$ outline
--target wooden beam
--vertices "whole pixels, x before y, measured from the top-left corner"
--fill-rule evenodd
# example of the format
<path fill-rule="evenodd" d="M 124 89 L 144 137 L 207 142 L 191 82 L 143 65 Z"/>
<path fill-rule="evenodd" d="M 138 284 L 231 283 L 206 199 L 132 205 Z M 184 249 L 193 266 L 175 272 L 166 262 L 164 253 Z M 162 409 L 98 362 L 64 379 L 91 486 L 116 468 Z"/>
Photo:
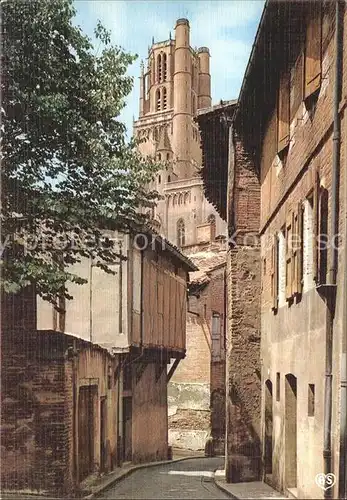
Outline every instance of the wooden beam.
<path fill-rule="evenodd" d="M 170 370 L 167 376 L 167 382 L 169 382 L 173 375 L 180 361 L 180 358 L 176 358 L 174 362 L 174 363 L 170 369 Z"/>

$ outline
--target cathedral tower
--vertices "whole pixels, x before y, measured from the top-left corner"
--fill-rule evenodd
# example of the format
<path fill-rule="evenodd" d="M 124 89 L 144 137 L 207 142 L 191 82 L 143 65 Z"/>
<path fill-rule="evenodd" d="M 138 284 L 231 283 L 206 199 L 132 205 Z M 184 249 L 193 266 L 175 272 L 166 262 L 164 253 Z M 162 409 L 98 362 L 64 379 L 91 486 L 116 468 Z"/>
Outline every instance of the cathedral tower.
<path fill-rule="evenodd" d="M 211 106 L 211 97 L 210 56 L 208 48 L 193 49 L 190 44 L 190 27 L 188 19 L 178 19 L 175 28 L 175 37 L 161 42 L 153 42 L 148 49 L 147 66 L 141 65 L 139 111 L 139 118 L 134 124 L 134 134 L 141 139 L 140 150 L 144 155 L 151 155 L 166 163 L 166 168 L 159 172 L 154 186 L 164 198 L 158 204 L 155 210 L 155 218 L 162 234 L 181 247 L 196 245 L 208 234 L 208 228 L 201 229 L 213 215 L 216 221 L 216 235 L 225 233 L 225 224 L 204 197 L 202 180 L 199 175 L 202 160 L 199 129 L 194 119 L 198 109 Z"/>

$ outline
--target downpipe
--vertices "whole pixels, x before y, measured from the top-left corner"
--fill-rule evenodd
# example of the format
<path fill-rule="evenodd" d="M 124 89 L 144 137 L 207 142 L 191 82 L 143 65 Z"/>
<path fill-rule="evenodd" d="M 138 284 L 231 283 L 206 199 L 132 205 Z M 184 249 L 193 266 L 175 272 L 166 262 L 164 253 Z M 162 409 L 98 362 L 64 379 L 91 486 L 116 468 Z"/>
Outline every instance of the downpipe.
<path fill-rule="evenodd" d="M 341 368 L 341 385 L 340 389 L 341 393 L 341 401 L 340 436 L 340 459 L 339 482 L 339 498 L 343 499 L 347 499 L 347 117 L 345 114 L 345 138 L 345 145 L 344 180 L 344 208 L 345 212 L 344 229 L 344 240 L 343 244 L 344 254 L 344 261 L 343 265 L 344 273 L 343 296 L 343 306 L 342 337 Z"/>
<path fill-rule="evenodd" d="M 332 380 L 333 352 L 334 320 L 336 304 L 336 283 L 338 259 L 338 249 L 334 246 L 330 255 L 330 261 L 326 291 L 326 303 L 327 307 L 326 326 L 326 354 L 325 377 L 324 410 L 324 446 L 323 451 L 324 471 L 325 475 L 333 473 L 332 468 L 331 432 L 332 416 Z M 333 116 L 333 147 L 332 170 L 332 184 L 330 221 L 331 233 L 334 237 L 338 234 L 339 184 L 340 160 L 340 152 L 341 140 L 339 106 L 341 92 L 342 74 L 342 50 L 343 46 L 342 27 L 342 1 L 336 0 L 335 7 L 335 64 L 334 87 Z M 325 480 L 324 498 L 332 498 L 333 489 L 328 487 L 327 480 Z"/>

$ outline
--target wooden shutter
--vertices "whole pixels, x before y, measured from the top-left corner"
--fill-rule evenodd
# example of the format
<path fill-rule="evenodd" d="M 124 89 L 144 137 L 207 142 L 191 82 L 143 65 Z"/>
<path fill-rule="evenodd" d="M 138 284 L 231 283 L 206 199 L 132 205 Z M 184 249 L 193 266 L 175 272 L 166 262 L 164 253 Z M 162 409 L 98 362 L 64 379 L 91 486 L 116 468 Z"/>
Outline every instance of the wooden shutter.
<path fill-rule="evenodd" d="M 277 310 L 278 306 L 278 244 L 277 235 L 274 235 L 273 242 L 272 250 L 271 267 L 271 290 L 272 306 L 272 310 Z"/>
<path fill-rule="evenodd" d="M 286 247 L 286 299 L 290 299 L 292 296 L 292 282 L 293 278 L 292 274 L 293 270 L 292 261 L 292 250 L 293 252 L 292 245 L 292 214 L 291 212 L 287 218 L 286 225 L 285 237 Z"/>
<path fill-rule="evenodd" d="M 285 72 L 282 76 L 280 80 L 279 92 L 278 99 L 278 152 L 280 152 L 286 148 L 289 143 L 290 131 L 290 76 L 289 72 Z"/>
<path fill-rule="evenodd" d="M 298 267 L 297 269 L 298 253 L 298 237 L 299 239 L 298 232 L 298 211 L 294 212 L 293 210 L 292 217 L 292 295 L 297 294 L 297 275 Z"/>
<path fill-rule="evenodd" d="M 313 230 L 312 234 L 313 242 L 312 241 L 313 249 L 313 279 L 318 283 L 319 273 L 318 245 L 319 231 L 319 200 L 320 180 L 318 168 L 316 167 L 314 170 L 314 175 L 313 204 Z"/>
<path fill-rule="evenodd" d="M 303 206 L 301 202 L 299 202 L 297 212 L 297 223 L 296 227 L 297 237 L 296 260 L 296 294 L 302 294 L 303 276 Z"/>
<path fill-rule="evenodd" d="M 290 119 L 293 119 L 300 106 L 300 105 L 303 100 L 303 94 L 304 72 L 304 54 L 301 52 L 297 59 L 294 67 L 292 71 L 293 71 L 291 82 L 291 90 L 293 94 L 290 112 Z"/>
<path fill-rule="evenodd" d="M 322 18 L 321 1 L 315 1 L 313 2 L 308 2 L 308 9 L 306 31 L 305 56 L 305 76 L 304 95 L 305 99 L 310 96 L 320 88 L 321 82 L 321 56 L 322 34 Z"/>

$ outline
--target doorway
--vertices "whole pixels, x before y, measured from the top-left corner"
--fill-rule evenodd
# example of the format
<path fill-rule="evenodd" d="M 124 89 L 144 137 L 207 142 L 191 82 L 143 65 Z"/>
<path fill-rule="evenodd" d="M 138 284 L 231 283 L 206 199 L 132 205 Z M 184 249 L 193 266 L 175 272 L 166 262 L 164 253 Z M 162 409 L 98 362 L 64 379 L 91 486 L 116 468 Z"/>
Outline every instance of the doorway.
<path fill-rule="evenodd" d="M 132 396 L 128 397 L 123 397 L 123 421 L 124 429 L 123 427 L 124 445 L 124 461 L 132 461 Z"/>
<path fill-rule="evenodd" d="M 273 449 L 273 388 L 271 380 L 267 380 L 265 384 L 265 416 L 264 420 L 265 426 L 265 442 L 264 459 L 265 473 L 266 479 L 271 480 L 272 478 Z"/>
<path fill-rule="evenodd" d="M 100 468 L 101 472 L 107 472 L 107 398 L 103 396 L 100 400 Z"/>
<path fill-rule="evenodd" d="M 79 389 L 78 404 L 78 461 L 79 481 L 81 481 L 94 471 L 94 455 L 95 433 L 95 402 L 97 398 L 97 386 L 84 386 Z"/>
<path fill-rule="evenodd" d="M 297 488 L 297 378 L 292 374 L 287 374 L 285 378 L 285 486 L 288 488 Z"/>

